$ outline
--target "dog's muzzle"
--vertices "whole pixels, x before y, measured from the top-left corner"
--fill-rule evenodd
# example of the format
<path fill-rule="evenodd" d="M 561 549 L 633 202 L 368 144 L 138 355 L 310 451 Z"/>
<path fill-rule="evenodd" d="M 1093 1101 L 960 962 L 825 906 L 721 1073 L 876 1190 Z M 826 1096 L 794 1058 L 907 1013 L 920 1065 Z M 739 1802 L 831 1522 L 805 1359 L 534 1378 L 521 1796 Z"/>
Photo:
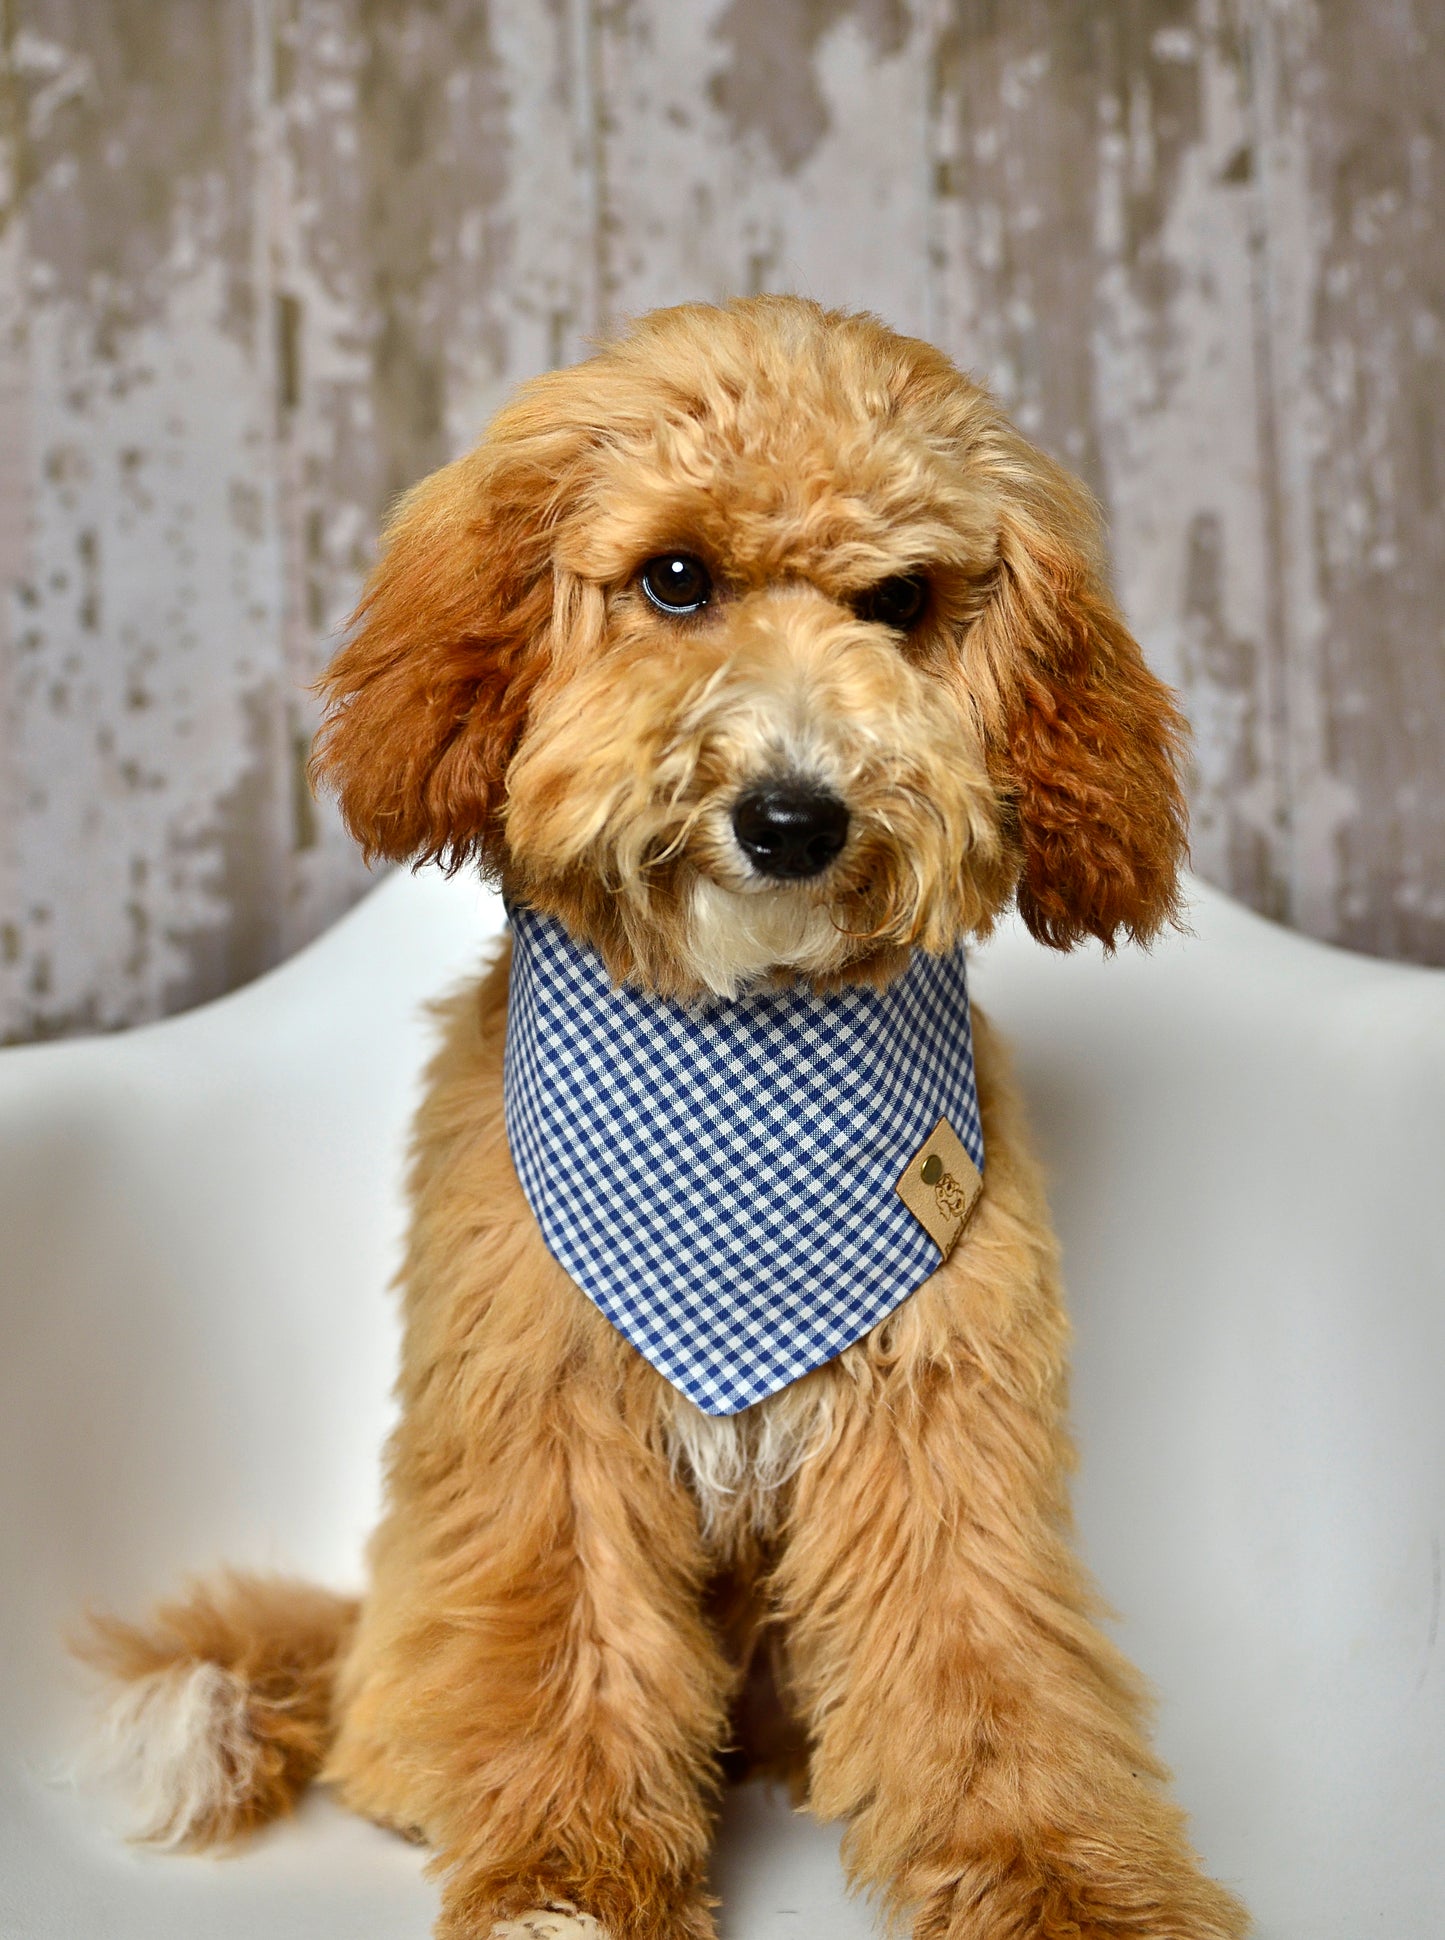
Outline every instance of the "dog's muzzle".
<path fill-rule="evenodd" d="M 732 824 L 736 840 L 752 867 L 764 875 L 788 879 L 803 879 L 821 874 L 846 845 L 850 817 L 846 804 L 829 790 L 810 783 L 771 782 L 751 787 L 738 797 L 733 809 Z"/>

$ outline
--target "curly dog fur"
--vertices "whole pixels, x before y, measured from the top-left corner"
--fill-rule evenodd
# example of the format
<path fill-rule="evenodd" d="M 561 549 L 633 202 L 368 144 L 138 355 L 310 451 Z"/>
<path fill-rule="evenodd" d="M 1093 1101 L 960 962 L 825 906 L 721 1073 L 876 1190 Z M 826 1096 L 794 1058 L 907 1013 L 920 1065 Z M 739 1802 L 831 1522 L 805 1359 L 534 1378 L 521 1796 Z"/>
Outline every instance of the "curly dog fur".
<path fill-rule="evenodd" d="M 1139 1680 L 1097 1628 L 1095 1600 L 1068 1543 L 1064 1320 L 1054 1237 L 1005 1056 L 982 1018 L 975 1041 L 989 1166 L 980 1208 L 949 1261 L 869 1336 L 741 1417 L 705 1419 L 623 1340 L 548 1254 L 512 1167 L 502 1113 L 506 956 L 441 1010 L 442 1036 L 415 1134 L 399 1424 L 389 1449 L 386 1506 L 361 1606 L 240 1577 L 162 1612 L 150 1631 L 108 1625 L 94 1648 L 121 1680 L 133 1740 L 188 1703 L 177 1778 L 154 1818 L 166 1836 L 208 1844 L 282 1808 L 316 1770 L 356 1809 L 426 1841 L 436 1856 L 445 1940 L 525 1932 L 700 1940 L 714 1932 L 704 1875 L 723 1771 L 757 1765 L 785 1776 L 815 1812 L 844 1820 L 847 1868 L 922 1940 L 1232 1940 L 1244 1913 L 1200 1872 L 1143 1732 Z M 736 992 L 761 976 L 886 984 L 914 950 L 984 933 L 1011 899 L 1044 944 L 1148 939 L 1174 917 L 1184 837 L 1180 719 L 1107 594 L 1090 503 L 942 354 L 864 317 L 772 297 L 651 315 L 588 361 L 525 386 L 479 446 L 402 501 L 349 639 L 330 669 L 315 769 L 372 855 L 480 867 L 600 951 L 614 976 L 675 997 Z M 804 775 L 847 803 L 847 846 L 820 873 L 782 882 L 751 867 L 729 819 L 741 788 L 772 775 Z M 674 552 L 706 562 L 713 595 L 695 614 L 661 612 L 639 581 L 645 561 Z M 872 589 L 903 578 L 926 581 L 924 610 L 910 628 L 877 618 Z"/>

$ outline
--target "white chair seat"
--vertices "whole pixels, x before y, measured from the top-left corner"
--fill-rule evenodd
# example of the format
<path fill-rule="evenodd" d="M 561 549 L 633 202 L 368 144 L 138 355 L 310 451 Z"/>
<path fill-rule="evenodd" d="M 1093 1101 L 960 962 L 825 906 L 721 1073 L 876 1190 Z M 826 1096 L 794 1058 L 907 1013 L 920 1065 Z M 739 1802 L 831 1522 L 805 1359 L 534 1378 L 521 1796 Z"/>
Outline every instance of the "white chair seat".
<path fill-rule="evenodd" d="M 1445 975 L 1354 958 L 1285 934 L 1200 887 L 1190 936 L 1140 956 L 1055 958 L 1009 927 L 977 959 L 977 996 L 1012 1037 L 1050 1170 L 1077 1323 L 1075 1418 L 1084 1458 L 1077 1495 L 1084 1548 L 1122 1620 L 1118 1634 L 1161 1691 L 1160 1737 L 1211 1870 L 1245 1893 L 1265 1940 L 1426 1940 L 1445 1906 L 1445 1677 L 1438 1646 L 1445 1460 L 1442 1183 L 1445 1179 Z M 93 1804 L 53 1783 L 85 1714 L 60 1633 L 86 1601 L 139 1611 L 186 1573 L 234 1560 L 354 1584 L 375 1498 L 396 1338 L 387 1282 L 398 1249 L 402 1146 L 428 1036 L 419 1006 L 468 971 L 501 922 L 495 901 L 467 883 L 398 874 L 294 961 L 229 999 L 132 1034 L 0 1053 L 0 1473 L 0 1931 L 34 1940 L 424 1940 L 436 1908 L 418 1853 L 318 1799 L 229 1862 L 138 1855 L 118 1843 Z M 749 1791 L 731 1804 L 717 1863 L 731 1940 L 871 1934 L 869 1910 L 844 1900 L 834 1836 Z"/>

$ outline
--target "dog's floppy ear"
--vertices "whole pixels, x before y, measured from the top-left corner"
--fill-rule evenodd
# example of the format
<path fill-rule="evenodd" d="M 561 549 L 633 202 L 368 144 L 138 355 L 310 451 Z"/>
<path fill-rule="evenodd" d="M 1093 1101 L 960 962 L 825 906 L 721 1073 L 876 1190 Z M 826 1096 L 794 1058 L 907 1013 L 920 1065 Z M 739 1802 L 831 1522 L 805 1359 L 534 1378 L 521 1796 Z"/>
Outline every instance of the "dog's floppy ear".
<path fill-rule="evenodd" d="M 1032 450 L 1011 456 L 1002 489 L 997 586 L 979 622 L 1000 692 L 1003 741 L 996 765 L 1014 806 L 1022 857 L 1016 904 L 1036 939 L 1065 951 L 1090 934 L 1112 949 L 1120 934 L 1144 942 L 1179 916 L 1179 871 L 1186 857 L 1186 810 L 1179 777 L 1188 731 L 1170 691 L 1148 668 L 1103 582 L 1092 501 L 1069 475 Z"/>
<path fill-rule="evenodd" d="M 499 856 L 506 770 L 525 723 L 529 696 L 543 665 L 553 606 L 552 531 L 581 442 L 556 409 L 556 375 L 535 381 L 497 421 L 481 447 L 422 481 L 402 498 L 384 534 L 382 551 L 351 623 L 350 636 L 318 684 L 327 711 L 310 760 L 313 783 L 336 793 L 345 823 L 371 858 L 441 862 L 452 870 L 471 857 L 493 866 Z"/>

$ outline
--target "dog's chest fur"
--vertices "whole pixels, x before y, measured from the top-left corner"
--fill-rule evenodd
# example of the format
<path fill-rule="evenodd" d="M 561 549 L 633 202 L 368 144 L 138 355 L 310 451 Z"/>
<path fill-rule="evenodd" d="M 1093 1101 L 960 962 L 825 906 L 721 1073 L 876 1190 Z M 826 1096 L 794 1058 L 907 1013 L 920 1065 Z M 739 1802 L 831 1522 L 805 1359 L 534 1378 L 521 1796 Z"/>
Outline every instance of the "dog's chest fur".
<path fill-rule="evenodd" d="M 748 1535 L 768 1536 L 775 1528 L 795 1475 L 828 1436 L 831 1384 L 806 1378 L 733 1416 L 707 1416 L 680 1392 L 672 1392 L 670 1409 L 664 1413 L 664 1437 L 671 1463 L 697 1501 L 704 1542 L 717 1554 L 726 1554 Z"/>

